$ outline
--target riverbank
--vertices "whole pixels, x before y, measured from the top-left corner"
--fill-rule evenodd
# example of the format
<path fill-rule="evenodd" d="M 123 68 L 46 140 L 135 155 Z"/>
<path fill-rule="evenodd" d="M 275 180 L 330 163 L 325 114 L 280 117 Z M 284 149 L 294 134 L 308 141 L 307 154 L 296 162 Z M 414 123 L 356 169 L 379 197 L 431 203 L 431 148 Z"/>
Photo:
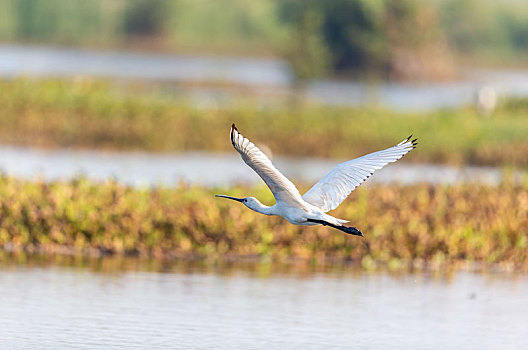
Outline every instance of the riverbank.
<path fill-rule="evenodd" d="M 236 122 L 242 132 L 258 144 L 264 143 L 277 155 L 341 158 L 346 159 L 391 146 L 412 133 L 421 140 L 419 149 L 404 160 L 425 163 L 461 164 L 527 167 L 528 163 L 528 128 L 526 102 L 506 103 L 490 117 L 481 116 L 474 110 L 465 108 L 423 113 L 402 113 L 379 109 L 331 108 L 295 102 L 275 108 L 260 108 L 241 105 L 236 107 L 200 109 L 173 100 L 169 92 L 161 88 L 149 90 L 143 85 L 126 86 L 88 79 L 66 80 L 35 80 L 16 79 L 0 81 L 0 143 L 45 148 L 69 148 L 131 150 L 154 152 L 183 151 L 232 151 L 227 136 L 231 123 Z"/>
<path fill-rule="evenodd" d="M 81 179 L 69 182 L 37 183 L 2 177 L 0 181 L 0 242 L 3 250 L 48 253 L 61 253 L 87 255 L 129 255 L 167 259 L 182 258 L 235 258 L 293 260 L 309 262 L 349 262 L 369 269 L 381 266 L 396 268 L 431 264 L 472 263 L 488 266 L 505 264 L 516 269 L 526 269 L 528 262 L 528 187 L 505 184 L 498 188 L 476 185 L 450 186 L 434 186 L 420 185 L 400 187 L 379 186 L 356 190 L 335 212 L 335 216 L 348 219 L 365 234 L 365 238 L 352 237 L 324 227 L 294 227 L 279 217 L 262 217 L 240 205 L 213 197 L 215 193 L 228 193 L 235 196 L 254 195 L 270 205 L 273 201 L 271 194 L 264 187 L 208 190 L 200 187 L 142 190 L 125 187 L 113 182 L 97 183 Z"/>

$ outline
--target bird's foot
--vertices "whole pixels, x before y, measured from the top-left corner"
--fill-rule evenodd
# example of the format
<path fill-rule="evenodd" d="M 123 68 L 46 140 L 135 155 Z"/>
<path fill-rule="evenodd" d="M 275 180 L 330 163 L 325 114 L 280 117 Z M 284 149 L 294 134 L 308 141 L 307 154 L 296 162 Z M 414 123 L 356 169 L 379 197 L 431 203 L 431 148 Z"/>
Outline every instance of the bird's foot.
<path fill-rule="evenodd" d="M 349 234 L 363 237 L 363 233 L 354 227 L 349 227 L 341 226 L 340 229 L 344 232 Z"/>

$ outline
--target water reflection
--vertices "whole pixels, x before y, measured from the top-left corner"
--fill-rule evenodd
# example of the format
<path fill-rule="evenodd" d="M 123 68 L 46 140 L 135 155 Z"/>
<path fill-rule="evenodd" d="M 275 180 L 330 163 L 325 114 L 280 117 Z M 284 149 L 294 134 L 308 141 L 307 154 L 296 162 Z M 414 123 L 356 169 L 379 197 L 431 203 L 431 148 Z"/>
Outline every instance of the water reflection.
<path fill-rule="evenodd" d="M 0 267 L 5 268 L 18 268 L 22 266 L 29 268 L 48 268 L 52 267 L 71 268 L 105 274 L 116 274 L 130 272 L 140 272 L 216 274 L 227 276 L 240 274 L 258 278 L 267 278 L 273 276 L 313 276 L 317 274 L 328 274 L 338 276 L 343 273 L 352 274 L 361 274 L 361 267 L 356 264 L 352 265 L 344 262 L 330 265 L 318 264 L 310 264 L 305 261 L 286 261 L 274 262 L 270 260 L 245 258 L 241 257 L 234 259 L 212 259 L 196 258 L 169 260 L 144 258 L 124 256 L 115 256 L 95 257 L 79 255 L 58 255 L 32 254 L 21 252 L 16 253 L 4 251 L 0 251 Z"/>

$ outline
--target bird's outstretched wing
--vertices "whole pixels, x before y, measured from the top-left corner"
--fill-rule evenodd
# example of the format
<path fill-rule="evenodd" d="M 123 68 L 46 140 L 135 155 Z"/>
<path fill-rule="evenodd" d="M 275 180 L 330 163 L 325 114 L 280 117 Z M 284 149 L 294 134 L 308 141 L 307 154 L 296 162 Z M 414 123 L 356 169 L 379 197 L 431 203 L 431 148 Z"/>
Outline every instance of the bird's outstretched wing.
<path fill-rule="evenodd" d="M 412 135 L 405 140 L 393 147 L 366 155 L 340 164 L 335 167 L 323 178 L 319 181 L 301 197 L 306 201 L 326 212 L 335 209 L 351 192 L 371 175 L 375 170 L 380 169 L 391 162 L 395 162 L 417 146 L 417 139 L 411 140 Z"/>
<path fill-rule="evenodd" d="M 251 167 L 263 180 L 270 189 L 277 201 L 281 200 L 289 202 L 292 199 L 301 200 L 300 193 L 293 183 L 275 168 L 269 158 L 257 147 L 248 139 L 238 132 L 238 131 L 234 123 L 231 128 L 230 135 L 231 142 L 234 147 L 240 154 L 245 163 Z"/>

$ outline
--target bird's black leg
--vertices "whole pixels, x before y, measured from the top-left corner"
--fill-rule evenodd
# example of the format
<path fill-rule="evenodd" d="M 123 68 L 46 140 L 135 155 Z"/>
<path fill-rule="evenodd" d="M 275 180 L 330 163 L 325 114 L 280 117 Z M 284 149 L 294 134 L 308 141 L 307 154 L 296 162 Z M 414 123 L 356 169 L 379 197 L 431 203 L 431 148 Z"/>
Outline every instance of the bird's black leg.
<path fill-rule="evenodd" d="M 359 236 L 363 237 L 363 236 L 362 232 L 358 230 L 354 227 L 338 226 L 330 223 L 323 220 L 309 219 L 307 219 L 307 221 L 316 223 L 320 224 L 324 226 L 329 226 L 333 228 L 337 229 L 348 234 Z"/>

